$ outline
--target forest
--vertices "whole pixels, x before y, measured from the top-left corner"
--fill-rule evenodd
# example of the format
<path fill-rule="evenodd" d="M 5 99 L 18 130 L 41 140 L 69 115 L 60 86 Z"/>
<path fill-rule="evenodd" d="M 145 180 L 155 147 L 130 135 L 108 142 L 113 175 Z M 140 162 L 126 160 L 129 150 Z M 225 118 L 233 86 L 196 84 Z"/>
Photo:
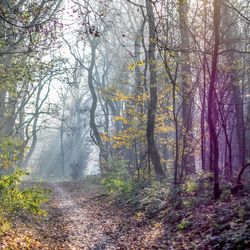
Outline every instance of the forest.
<path fill-rule="evenodd" d="M 0 249 L 10 250 L 31 249 L 112 249 L 221 250 L 250 250 L 250 2 L 246 0 L 0 0 Z"/>

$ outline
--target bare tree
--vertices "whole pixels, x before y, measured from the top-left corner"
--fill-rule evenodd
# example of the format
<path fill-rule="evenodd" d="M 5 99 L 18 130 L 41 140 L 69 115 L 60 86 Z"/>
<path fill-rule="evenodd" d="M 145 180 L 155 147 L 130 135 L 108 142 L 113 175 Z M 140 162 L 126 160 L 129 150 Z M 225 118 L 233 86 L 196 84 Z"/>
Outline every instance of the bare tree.
<path fill-rule="evenodd" d="M 210 170 L 212 170 L 214 174 L 214 199 L 218 199 L 220 195 L 219 180 L 219 147 L 217 134 L 216 127 L 217 119 L 217 115 L 216 90 L 217 76 L 218 78 L 217 72 L 217 68 L 219 55 L 220 35 L 221 10 L 221 4 L 220 0 L 214 0 L 213 5 L 214 16 L 213 23 L 213 31 L 214 39 L 213 52 L 211 66 L 211 77 L 209 85 L 208 102 L 208 120 L 210 139 Z"/>
<path fill-rule="evenodd" d="M 148 19 L 149 29 L 149 43 L 148 56 L 150 76 L 150 91 L 149 89 L 150 96 L 150 100 L 148 105 L 147 124 L 147 137 L 148 153 L 154 167 L 155 172 L 158 177 L 164 177 L 165 175 L 161 162 L 159 153 L 156 145 L 154 136 L 155 124 L 155 119 L 157 108 L 157 85 L 156 66 L 155 68 L 156 62 L 155 54 L 156 46 L 156 36 L 155 31 L 156 33 L 155 21 L 152 2 L 148 0 L 146 0 L 146 6 Z"/>

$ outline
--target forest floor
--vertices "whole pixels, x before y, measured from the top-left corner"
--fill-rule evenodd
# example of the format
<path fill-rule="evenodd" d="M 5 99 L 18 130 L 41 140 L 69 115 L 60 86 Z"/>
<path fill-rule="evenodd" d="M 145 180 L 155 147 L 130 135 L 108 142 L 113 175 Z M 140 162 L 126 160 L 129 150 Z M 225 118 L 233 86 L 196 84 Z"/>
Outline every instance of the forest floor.
<path fill-rule="evenodd" d="M 0 238 L 0 249 L 12 250 L 27 249 L 63 249 L 67 250 L 74 249 L 164 249 L 168 250 L 175 249 L 199 249 L 203 250 L 210 249 L 250 249 L 250 219 L 249 212 L 244 209 L 245 204 L 249 202 L 249 197 L 240 198 L 236 198 L 229 203 L 219 202 L 201 207 L 188 211 L 181 210 L 182 216 L 181 222 L 174 222 L 171 227 L 164 217 L 149 218 L 140 212 L 136 212 L 128 206 L 121 206 L 115 203 L 111 197 L 102 194 L 102 190 L 97 186 L 89 188 L 87 183 L 82 182 L 60 182 L 62 183 L 44 184 L 44 186 L 52 191 L 49 202 L 44 205 L 44 209 L 48 212 L 48 216 L 41 218 L 18 214 L 13 221 L 13 229 Z M 234 237 L 245 240 L 244 246 L 231 244 L 230 240 Z M 225 243 L 221 244 L 219 240 L 224 239 Z"/>
<path fill-rule="evenodd" d="M 0 249 L 45 249 L 64 249 L 66 250 L 73 249 L 159 249 L 160 245 L 157 245 L 157 239 L 162 233 L 162 229 L 159 224 L 152 221 L 149 222 L 137 220 L 129 209 L 119 207 L 113 203 L 110 197 L 102 194 L 98 187 L 87 190 L 84 183 L 76 182 L 68 182 L 63 183 L 44 184 L 45 187 L 52 190 L 50 201 L 43 207 L 49 214 L 44 218 L 39 218 L 22 215 L 18 215 L 13 222 L 13 230 L 4 235 L 0 240 Z M 161 249 L 166 249 L 163 245 Z"/>

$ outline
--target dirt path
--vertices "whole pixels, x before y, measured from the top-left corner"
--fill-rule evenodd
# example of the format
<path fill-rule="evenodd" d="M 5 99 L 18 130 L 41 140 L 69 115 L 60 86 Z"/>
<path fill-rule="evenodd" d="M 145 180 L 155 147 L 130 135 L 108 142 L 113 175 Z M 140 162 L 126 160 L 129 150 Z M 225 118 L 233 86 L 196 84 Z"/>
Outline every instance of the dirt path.
<path fill-rule="evenodd" d="M 111 209 L 111 207 L 107 207 L 109 201 L 103 197 L 101 201 L 96 201 L 87 196 L 93 196 L 93 193 L 83 193 L 73 185 L 70 186 L 59 184 L 52 185 L 53 193 L 53 199 L 47 206 L 50 218 L 50 225 L 53 225 L 52 230 L 56 229 L 52 234 L 59 243 L 66 249 L 116 249 L 116 245 L 113 239 L 109 236 L 109 232 L 115 232 L 120 222 L 120 214 L 116 210 L 116 215 L 107 210 Z"/>
<path fill-rule="evenodd" d="M 161 240 L 161 247 L 157 246 L 158 239 L 162 234 L 162 228 L 156 223 L 152 222 L 148 223 L 148 221 L 136 216 L 127 209 L 116 206 L 112 203 L 110 198 L 105 196 L 95 199 L 93 197 L 98 196 L 101 192 L 95 191 L 86 192 L 82 183 L 68 183 L 45 184 L 52 190 L 50 201 L 44 207 L 48 214 L 46 218 L 38 219 L 28 217 L 24 218 L 25 224 L 15 224 L 15 232 L 13 233 L 17 239 L 14 247 L 9 247 L 8 240 L 13 242 L 13 235 L 7 235 L 6 241 L 0 242 L 0 249 L 63 249 L 67 250 L 90 249 L 92 250 L 105 249 L 168 249 L 163 246 Z M 29 248 L 22 247 L 26 244 L 27 238 L 32 239 L 29 243 Z"/>
<path fill-rule="evenodd" d="M 60 184 L 54 184 L 50 187 L 53 191 L 52 200 L 45 206 L 49 214 L 47 220 L 47 225 L 43 228 L 47 229 L 50 228 L 49 233 L 45 234 L 47 239 L 51 243 L 48 249 L 111 249 L 167 249 L 162 246 L 162 240 L 160 248 L 157 243 L 159 237 L 163 234 L 162 230 L 157 223 L 149 224 L 144 219 L 134 215 L 127 209 L 114 205 L 109 197 L 101 197 L 97 199 L 92 199 L 101 193 L 92 190 L 86 193 L 80 183 L 62 183 Z"/>

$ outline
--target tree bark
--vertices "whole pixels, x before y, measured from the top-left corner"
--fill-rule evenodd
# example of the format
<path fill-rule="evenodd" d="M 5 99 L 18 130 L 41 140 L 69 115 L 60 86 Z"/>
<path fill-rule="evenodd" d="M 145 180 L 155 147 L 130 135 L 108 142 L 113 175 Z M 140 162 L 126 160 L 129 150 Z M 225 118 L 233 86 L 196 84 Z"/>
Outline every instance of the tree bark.
<path fill-rule="evenodd" d="M 192 137 L 193 139 L 192 130 L 192 122 L 193 118 L 192 109 L 193 108 L 192 101 L 193 103 L 192 96 L 192 79 L 190 65 L 190 57 L 189 53 L 190 45 L 190 37 L 188 27 L 188 5 L 187 0 L 179 0 L 179 16 L 181 39 L 181 46 L 182 50 L 181 57 L 181 69 L 180 67 L 182 86 L 181 84 L 183 98 L 182 103 L 182 114 L 183 130 L 184 128 L 183 135 L 183 147 L 182 166 L 187 174 L 195 174 L 195 163 L 193 153 L 190 149 L 192 149 Z"/>
<path fill-rule="evenodd" d="M 208 122 L 210 138 L 210 169 L 213 170 L 214 180 L 214 199 L 218 199 L 220 197 L 219 178 L 219 168 L 218 164 L 219 160 L 219 152 L 218 139 L 216 127 L 217 115 L 216 92 L 217 72 L 217 68 L 219 56 L 218 51 L 219 53 L 220 34 L 221 4 L 221 0 L 214 0 L 213 5 L 214 16 L 213 23 L 213 30 L 214 40 L 212 60 L 211 68 L 211 74 L 209 86 L 208 101 Z"/>
<path fill-rule="evenodd" d="M 91 130 L 93 134 L 91 136 L 94 141 L 95 144 L 99 147 L 100 153 L 100 158 L 99 156 L 100 162 L 100 168 L 102 173 L 108 161 L 108 157 L 102 140 L 98 130 L 97 127 L 95 119 L 95 114 L 97 106 L 97 96 L 93 83 L 93 71 L 95 63 L 97 44 L 98 46 L 98 42 L 99 41 L 95 40 L 99 38 L 94 38 L 94 39 L 90 41 L 91 51 L 91 60 L 90 65 L 88 69 L 88 84 L 90 91 L 92 99 L 92 103 L 90 111 L 90 122 L 89 122 Z"/>
<path fill-rule="evenodd" d="M 148 107 L 147 124 L 146 133 L 148 149 L 148 152 L 154 168 L 156 174 L 158 178 L 166 177 L 160 159 L 160 155 L 156 146 L 154 135 L 155 126 L 155 122 L 157 107 L 157 82 L 155 57 L 156 41 L 156 31 L 155 20 L 152 3 L 150 0 L 146 0 L 146 4 L 147 14 L 149 26 L 149 45 L 148 58 L 149 62 L 150 80 L 150 89 L 149 93 L 150 95 L 150 99 Z"/>
<path fill-rule="evenodd" d="M 41 84 L 38 89 L 37 95 L 36 97 L 35 108 L 34 119 L 32 127 L 32 140 L 30 148 L 27 154 L 23 163 L 23 165 L 26 169 L 27 168 L 31 157 L 34 152 L 37 142 L 38 137 L 37 136 L 37 127 L 39 116 L 39 108 L 40 98 L 43 87 L 43 85 Z"/>
<path fill-rule="evenodd" d="M 232 102 L 234 106 L 235 117 L 236 127 L 237 142 L 238 146 L 238 162 L 239 166 L 245 166 L 245 135 L 244 120 L 243 103 L 242 94 L 242 90 L 239 84 L 240 80 L 238 75 L 240 70 L 239 67 L 239 56 L 233 50 L 237 49 L 237 42 L 239 38 L 238 35 L 238 28 L 228 7 L 224 5 L 223 12 L 223 19 L 224 27 L 226 28 L 224 36 L 225 44 L 227 49 L 229 50 L 228 55 L 229 66 L 230 70 L 229 75 L 229 79 L 232 92 Z"/>

